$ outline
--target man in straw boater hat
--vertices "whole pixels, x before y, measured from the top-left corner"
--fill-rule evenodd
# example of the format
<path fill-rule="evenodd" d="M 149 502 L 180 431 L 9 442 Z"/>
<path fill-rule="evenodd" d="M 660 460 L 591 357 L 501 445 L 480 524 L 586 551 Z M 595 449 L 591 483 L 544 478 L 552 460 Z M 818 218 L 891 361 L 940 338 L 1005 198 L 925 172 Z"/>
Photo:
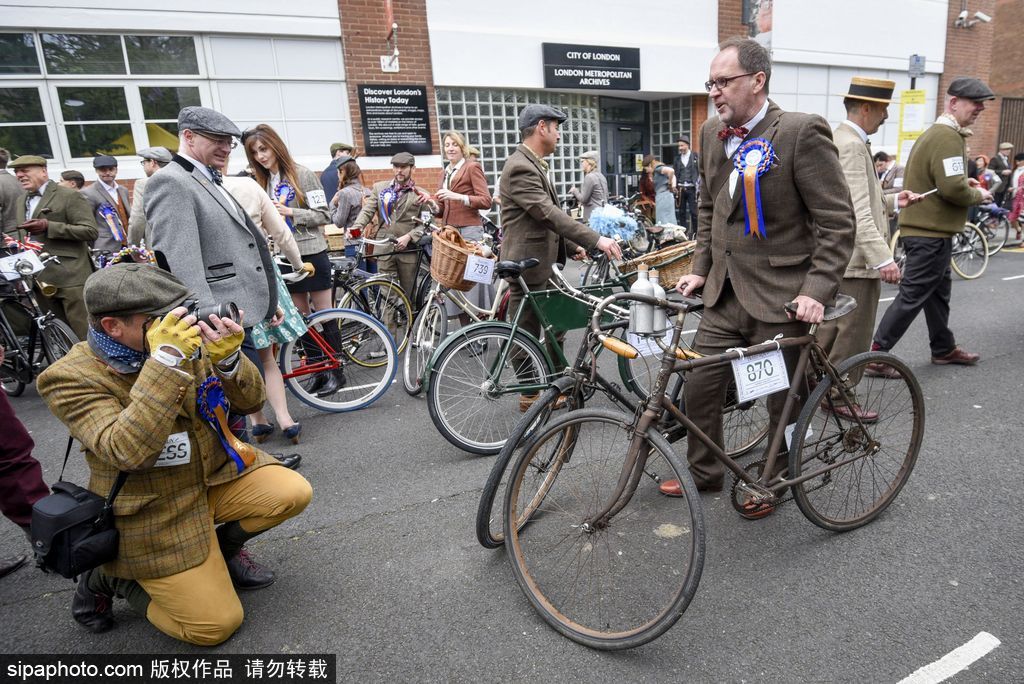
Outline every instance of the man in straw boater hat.
<path fill-rule="evenodd" d="M 920 200 L 919 196 L 907 190 L 885 196 L 875 168 L 869 135 L 876 133 L 887 118 L 895 81 L 854 76 L 843 101 L 848 117 L 834 130 L 834 139 L 856 214 L 857 228 L 854 249 L 838 292 L 854 297 L 858 305 L 852 312 L 837 319 L 822 323 L 818 330 L 818 340 L 836 365 L 855 354 L 869 351 L 882 281 L 894 284 L 899 283 L 901 275 L 889 245 L 888 217 L 901 208 Z M 878 414 L 854 404 L 853 410 L 864 420 L 876 420 Z M 833 410 L 849 419 L 851 410 L 845 405 L 833 406 Z M 851 386 L 856 386 L 861 377 L 851 377 Z"/>

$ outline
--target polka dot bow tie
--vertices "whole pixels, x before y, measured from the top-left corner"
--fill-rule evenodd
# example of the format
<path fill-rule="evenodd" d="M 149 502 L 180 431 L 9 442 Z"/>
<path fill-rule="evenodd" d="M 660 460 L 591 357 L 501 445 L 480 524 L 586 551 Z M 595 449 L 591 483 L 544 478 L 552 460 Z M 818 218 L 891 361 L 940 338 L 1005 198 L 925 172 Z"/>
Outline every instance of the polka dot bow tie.
<path fill-rule="evenodd" d="M 741 139 L 745 138 L 749 131 L 744 127 L 731 127 L 727 126 L 718 132 L 718 140 L 725 141 L 732 136 Z"/>

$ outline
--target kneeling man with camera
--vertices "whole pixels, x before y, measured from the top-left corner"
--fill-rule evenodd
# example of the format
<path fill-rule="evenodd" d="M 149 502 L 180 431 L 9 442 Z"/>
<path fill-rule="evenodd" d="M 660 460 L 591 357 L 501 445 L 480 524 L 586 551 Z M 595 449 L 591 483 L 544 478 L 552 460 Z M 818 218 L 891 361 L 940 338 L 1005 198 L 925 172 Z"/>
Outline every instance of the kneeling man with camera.
<path fill-rule="evenodd" d="M 200 321 L 187 308 L 190 291 L 175 277 L 152 264 L 118 264 L 92 274 L 85 284 L 84 297 L 90 321 L 87 343 L 80 343 L 38 378 L 39 391 L 54 414 L 67 425 L 73 437 L 83 445 L 90 472 L 89 490 L 105 496 L 121 471 L 129 474 L 113 505 L 121 542 L 116 560 L 81 575 L 71 608 L 75 620 L 96 633 L 112 627 L 112 598 L 122 597 L 161 631 L 182 641 L 213 646 L 229 638 L 242 623 L 243 610 L 235 589 L 259 589 L 273 583 L 275 574 L 255 562 L 243 547 L 246 541 L 300 513 L 312 499 L 311 485 L 300 475 L 280 465 L 273 457 L 236 439 L 227 428 L 227 412 L 252 413 L 264 403 L 264 384 L 255 366 L 239 352 L 244 333 L 238 321 L 211 315 Z"/>

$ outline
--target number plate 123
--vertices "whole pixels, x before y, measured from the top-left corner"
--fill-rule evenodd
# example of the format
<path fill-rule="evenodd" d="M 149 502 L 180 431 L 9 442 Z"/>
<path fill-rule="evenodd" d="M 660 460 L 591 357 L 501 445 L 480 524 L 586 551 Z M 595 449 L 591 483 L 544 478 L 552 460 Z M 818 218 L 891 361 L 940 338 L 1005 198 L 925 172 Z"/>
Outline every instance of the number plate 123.
<path fill-rule="evenodd" d="M 731 362 L 737 388 L 737 402 L 744 402 L 782 390 L 788 389 L 790 384 L 783 354 L 779 349 L 761 354 L 735 359 Z"/>

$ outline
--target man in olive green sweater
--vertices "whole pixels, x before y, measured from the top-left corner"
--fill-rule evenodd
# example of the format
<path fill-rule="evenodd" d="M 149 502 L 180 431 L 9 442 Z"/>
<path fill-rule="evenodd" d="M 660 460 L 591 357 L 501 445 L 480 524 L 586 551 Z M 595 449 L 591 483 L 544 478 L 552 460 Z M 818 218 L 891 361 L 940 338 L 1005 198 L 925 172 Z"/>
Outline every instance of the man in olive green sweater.
<path fill-rule="evenodd" d="M 883 317 L 874 335 L 872 350 L 891 350 L 902 337 L 920 311 L 924 311 L 929 333 L 932 364 L 975 365 L 980 357 L 957 346 L 948 322 L 950 307 L 952 237 L 963 229 L 969 206 L 992 201 L 992 195 L 966 174 L 966 137 L 972 134 L 966 127 L 973 123 L 984 109 L 984 102 L 995 97 L 987 85 L 975 78 L 956 78 L 950 84 L 944 113 L 919 138 L 912 149 L 904 173 L 904 188 L 927 196 L 920 202 L 903 210 L 898 219 L 907 257 L 898 295 Z M 894 370 L 884 366 L 866 369 L 868 374 L 884 375 Z"/>

